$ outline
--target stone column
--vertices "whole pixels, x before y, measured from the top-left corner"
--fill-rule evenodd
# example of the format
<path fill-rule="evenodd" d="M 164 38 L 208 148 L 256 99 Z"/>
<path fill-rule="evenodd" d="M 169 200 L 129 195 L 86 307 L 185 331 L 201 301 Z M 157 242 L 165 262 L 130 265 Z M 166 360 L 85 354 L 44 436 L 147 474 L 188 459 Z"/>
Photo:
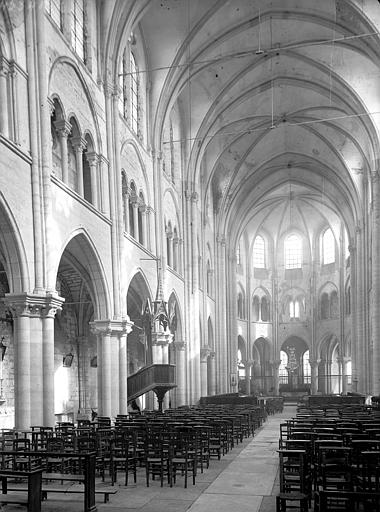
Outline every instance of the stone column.
<path fill-rule="evenodd" d="M 100 164 L 99 168 L 100 174 L 100 190 L 99 188 L 100 196 L 99 198 L 100 202 L 100 206 L 101 212 L 108 216 L 110 215 L 110 205 L 109 200 L 110 196 L 109 189 L 109 163 L 107 159 L 102 155 L 99 156 Z"/>
<path fill-rule="evenodd" d="M 216 347 L 217 361 L 217 373 L 218 377 L 217 388 L 217 393 L 226 393 L 229 380 L 227 368 L 227 347 L 226 332 L 227 328 L 226 317 L 226 298 L 227 294 L 226 287 L 226 247 L 225 238 L 218 235 L 217 240 L 218 277 L 217 282 L 218 287 L 217 292 L 217 321 L 216 325 L 217 329 Z"/>
<path fill-rule="evenodd" d="M 35 424 L 45 424 L 45 417 L 49 420 L 50 425 L 54 425 L 54 317 L 56 310 L 61 308 L 63 299 L 55 294 L 44 295 L 22 294 L 6 294 L 5 301 L 12 311 L 14 320 L 14 337 L 15 353 L 14 357 L 15 373 L 15 428 L 26 429 Z"/>
<path fill-rule="evenodd" d="M 373 350 L 372 355 L 372 388 L 371 393 L 376 396 L 380 395 L 380 313 L 379 315 L 380 307 L 380 177 L 378 170 L 372 174 L 372 277 L 372 313 L 371 317 Z"/>
<path fill-rule="evenodd" d="M 175 353 L 176 375 L 176 381 L 177 385 L 176 392 L 176 407 L 187 404 L 186 391 L 186 351 L 185 353 L 186 343 L 183 341 L 175 341 L 174 344 Z"/>
<path fill-rule="evenodd" d="M 128 319 L 118 321 L 116 320 L 96 320 L 91 323 L 91 327 L 98 337 L 98 411 L 99 415 L 108 416 L 116 416 L 119 412 L 120 404 L 120 384 L 119 380 L 120 376 L 120 365 L 123 364 L 120 360 L 119 343 L 119 337 L 124 336 L 131 330 L 133 323 Z M 125 389 L 121 394 L 125 396 Z"/>
<path fill-rule="evenodd" d="M 8 89 L 8 74 L 9 70 L 8 68 L 8 64 L 4 57 L 0 57 L 0 106 L 1 104 L 0 113 L 0 133 L 5 137 L 9 137 L 9 118 L 8 113 L 9 109 L 7 89 Z"/>
<path fill-rule="evenodd" d="M 178 272 L 179 271 L 178 260 L 178 247 L 179 241 L 178 237 L 174 237 L 176 238 L 173 238 L 173 262 L 172 266 L 174 270 Z"/>
<path fill-rule="evenodd" d="M 166 238 L 167 258 L 167 262 L 168 266 L 173 267 L 172 241 L 173 237 L 172 233 L 169 231 L 168 230 L 166 234 Z"/>
<path fill-rule="evenodd" d="M 146 246 L 151 252 L 153 246 L 152 239 L 151 227 L 152 223 L 152 219 L 153 209 L 149 206 L 147 206 L 146 209 Z"/>
<path fill-rule="evenodd" d="M 278 396 L 279 394 L 279 369 L 281 362 L 281 360 L 275 360 L 277 361 L 272 361 L 273 377 L 273 381 L 274 395 Z"/>
<path fill-rule="evenodd" d="M 201 384 L 200 395 L 203 396 L 207 396 L 208 392 L 208 373 L 207 369 L 208 357 L 210 353 L 210 349 L 207 347 L 205 347 L 200 349 L 200 368 Z"/>
<path fill-rule="evenodd" d="M 347 364 L 350 360 L 350 358 L 348 357 L 343 357 L 341 358 L 342 378 L 342 393 L 343 395 L 347 395 L 348 388 L 348 384 L 347 382 L 348 378 L 347 373 Z"/>
<path fill-rule="evenodd" d="M 326 386 L 326 391 L 328 395 L 329 393 L 330 395 L 332 386 L 331 377 L 331 369 L 332 363 L 331 359 L 325 361 L 325 366 Z"/>
<path fill-rule="evenodd" d="M 311 369 L 311 393 L 312 395 L 316 395 L 318 391 L 318 369 L 319 361 L 317 360 L 309 360 L 309 362 Z"/>
<path fill-rule="evenodd" d="M 128 187 L 126 187 L 126 190 L 123 190 L 123 211 L 124 227 L 124 231 L 128 233 L 129 231 L 129 201 L 130 195 Z"/>
<path fill-rule="evenodd" d="M 72 128 L 70 123 L 64 120 L 59 120 L 54 123 L 55 128 L 56 128 L 60 146 L 61 157 L 62 175 L 62 180 L 67 186 L 69 182 L 68 157 L 67 140 Z"/>
<path fill-rule="evenodd" d="M 253 365 L 253 361 L 251 360 L 246 360 L 245 362 L 244 360 L 245 374 L 245 382 L 246 394 L 248 395 L 250 394 L 251 386 L 251 369 Z"/>
<path fill-rule="evenodd" d="M 30 389 L 30 401 L 31 405 L 30 412 L 30 425 L 39 425 L 43 424 L 43 376 L 42 353 L 42 333 L 41 310 L 39 304 L 33 305 L 29 304 L 29 317 L 30 323 L 29 327 L 30 331 L 30 355 L 28 365 L 29 363 Z"/>
<path fill-rule="evenodd" d="M 127 400 L 128 396 L 127 379 L 127 334 L 122 333 L 119 338 L 119 410 L 120 414 L 127 414 Z"/>
<path fill-rule="evenodd" d="M 76 158 L 77 183 L 78 188 L 77 192 L 82 198 L 84 195 L 83 172 L 83 152 L 86 147 L 86 142 L 83 138 L 79 137 L 72 137 L 72 144 L 75 152 Z"/>
<path fill-rule="evenodd" d="M 142 240 L 139 240 L 139 241 L 142 245 L 146 246 L 146 206 L 144 205 L 140 205 L 139 208 L 138 208 L 141 214 L 142 224 L 142 230 L 141 228 L 142 236 Z"/>
<path fill-rule="evenodd" d="M 134 237 L 138 242 L 139 237 L 138 218 L 138 203 L 137 199 L 133 199 L 132 205 L 133 209 L 133 217 Z"/>
<path fill-rule="evenodd" d="M 209 361 L 209 389 L 208 394 L 212 396 L 216 394 L 216 367 L 215 352 L 210 352 Z"/>
<path fill-rule="evenodd" d="M 98 165 L 98 154 L 94 153 L 86 153 L 86 157 L 90 167 L 91 183 L 91 197 L 93 206 L 98 209 L 99 200 L 98 199 L 98 171 L 97 173 Z"/>

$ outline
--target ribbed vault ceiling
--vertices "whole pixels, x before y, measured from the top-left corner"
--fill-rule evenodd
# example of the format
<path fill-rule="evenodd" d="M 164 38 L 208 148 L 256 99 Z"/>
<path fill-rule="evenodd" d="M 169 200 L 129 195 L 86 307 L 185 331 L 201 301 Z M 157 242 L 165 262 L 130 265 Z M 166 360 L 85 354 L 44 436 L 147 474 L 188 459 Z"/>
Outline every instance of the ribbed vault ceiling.
<path fill-rule="evenodd" d="M 287 216 L 290 192 L 297 212 L 307 225 L 314 222 L 316 228 L 325 219 L 333 225 L 342 217 L 350 230 L 359 222 L 364 204 L 364 187 L 370 172 L 376 169 L 379 151 L 377 138 L 380 125 L 379 49 L 380 4 L 375 0 L 154 0 L 141 2 L 115 2 L 114 13 L 119 12 L 118 25 L 112 32 L 119 35 L 119 42 L 115 41 L 115 52 L 119 49 L 126 30 L 131 30 L 127 15 L 133 12 L 145 45 L 151 98 L 150 109 L 153 145 L 157 147 L 167 142 L 162 139 L 163 126 L 174 104 L 181 113 L 183 124 L 182 144 L 191 156 L 184 180 L 196 189 L 201 183 L 202 201 L 212 198 L 220 232 L 238 235 L 245 229 L 253 234 L 263 222 L 278 235 L 282 218 Z"/>

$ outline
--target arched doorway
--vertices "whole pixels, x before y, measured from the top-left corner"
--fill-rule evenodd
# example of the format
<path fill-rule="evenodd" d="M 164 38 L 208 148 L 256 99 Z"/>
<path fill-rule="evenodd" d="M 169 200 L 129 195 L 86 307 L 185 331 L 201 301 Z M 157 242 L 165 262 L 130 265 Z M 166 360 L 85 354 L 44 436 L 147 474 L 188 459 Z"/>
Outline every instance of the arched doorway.
<path fill-rule="evenodd" d="M 98 397 L 101 391 L 98 387 L 98 367 L 101 355 L 98 350 L 98 339 L 91 327 L 93 321 L 108 318 L 108 304 L 103 276 L 97 256 L 86 234 L 80 233 L 70 240 L 62 254 L 57 271 L 56 288 L 59 295 L 65 299 L 61 312 L 57 313 L 54 324 L 54 413 L 57 421 L 71 421 L 82 415 L 88 418 L 92 410 L 98 411 Z M 114 404 L 114 410 L 118 410 L 119 404 Z"/>
<path fill-rule="evenodd" d="M 152 351 L 151 340 L 146 335 L 144 331 L 144 314 L 147 308 L 151 310 L 151 294 L 145 278 L 141 272 L 138 272 L 132 279 L 128 288 L 127 297 L 127 308 L 128 314 L 133 324 L 132 330 L 128 335 L 127 341 L 128 361 L 128 375 L 135 373 L 141 368 L 152 363 Z"/>
<path fill-rule="evenodd" d="M 309 361 L 309 348 L 307 344 L 303 339 L 296 336 L 289 336 L 283 343 L 281 347 L 280 358 L 281 362 L 279 370 L 280 374 L 280 382 L 279 387 L 280 393 L 306 393 L 310 392 L 311 384 L 311 371 Z"/>
<path fill-rule="evenodd" d="M 254 362 L 253 371 L 253 389 L 255 394 L 267 394 L 273 387 L 273 378 L 270 360 L 270 345 L 268 340 L 262 337 L 256 339 L 252 348 L 252 358 Z"/>

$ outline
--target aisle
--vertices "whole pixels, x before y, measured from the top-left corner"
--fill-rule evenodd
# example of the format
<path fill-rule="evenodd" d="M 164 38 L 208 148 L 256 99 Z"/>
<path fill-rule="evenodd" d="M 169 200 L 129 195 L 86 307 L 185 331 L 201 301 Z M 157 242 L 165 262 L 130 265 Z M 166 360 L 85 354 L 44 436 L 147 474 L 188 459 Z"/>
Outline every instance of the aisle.
<path fill-rule="evenodd" d="M 180 482 L 172 488 L 165 485 L 161 488 L 158 480 L 152 481 L 148 489 L 145 484 L 145 468 L 139 468 L 136 484 L 130 483 L 126 488 L 121 480 L 114 486 L 118 491 L 116 495 L 110 497 L 110 503 L 104 504 L 97 498 L 97 512 L 228 512 L 271 512 L 275 511 L 276 479 L 278 468 L 278 444 L 280 423 L 296 415 L 296 406 L 287 406 L 283 413 L 268 417 L 264 425 L 256 433 L 254 438 L 246 439 L 218 461 L 213 458 L 209 468 L 202 474 L 198 473 L 195 486 L 190 485 L 185 490 Z M 42 512 L 83 512 L 83 496 L 72 494 L 61 494 L 57 500 L 52 496 L 46 501 L 42 502 Z M 7 511 L 19 512 L 19 507 L 7 506 Z"/>
<path fill-rule="evenodd" d="M 278 470 L 278 454 L 279 424 L 285 420 L 296 415 L 296 406 L 285 407 L 283 413 L 270 416 L 264 426 L 260 429 L 252 440 L 233 460 L 195 501 L 189 509 L 189 512 L 204 512 L 212 510 L 219 512 L 247 512 L 267 512 L 275 510 L 275 496 L 278 492 L 275 487 L 275 483 Z"/>

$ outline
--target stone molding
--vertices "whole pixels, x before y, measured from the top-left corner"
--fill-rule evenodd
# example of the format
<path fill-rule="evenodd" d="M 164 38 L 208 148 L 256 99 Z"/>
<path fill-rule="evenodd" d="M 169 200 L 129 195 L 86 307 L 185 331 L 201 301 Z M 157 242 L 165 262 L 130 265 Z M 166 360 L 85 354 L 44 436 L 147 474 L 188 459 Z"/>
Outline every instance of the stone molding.
<path fill-rule="evenodd" d="M 54 318 L 57 311 L 62 309 L 62 304 L 64 303 L 65 299 L 57 294 L 52 293 L 52 294 L 41 295 L 35 294 L 5 294 L 5 303 L 12 312 L 13 316 L 17 318 L 22 316 L 31 317 L 37 317 Z"/>

